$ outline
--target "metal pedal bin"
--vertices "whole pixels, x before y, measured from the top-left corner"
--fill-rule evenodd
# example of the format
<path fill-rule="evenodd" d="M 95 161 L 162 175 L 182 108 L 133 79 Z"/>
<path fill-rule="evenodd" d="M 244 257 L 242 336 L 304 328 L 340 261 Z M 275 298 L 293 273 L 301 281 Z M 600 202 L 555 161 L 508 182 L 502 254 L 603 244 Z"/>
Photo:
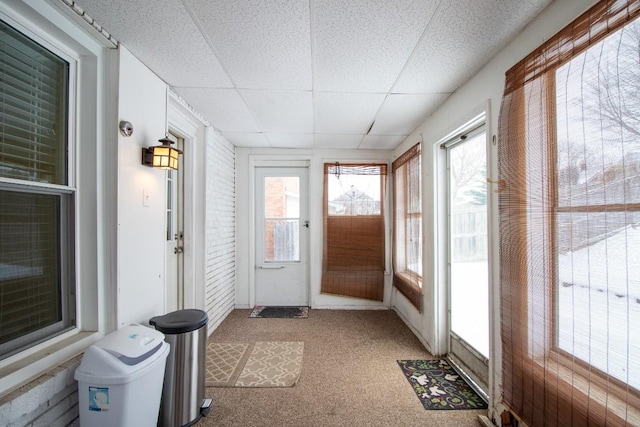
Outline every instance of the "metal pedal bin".
<path fill-rule="evenodd" d="M 206 352 L 208 315 L 204 311 L 195 309 L 184 309 L 151 318 L 149 323 L 165 335 L 165 341 L 169 344 L 170 350 L 167 358 L 158 425 L 164 427 L 181 427 L 192 426 L 209 413 L 211 405 L 211 399 L 205 399 Z"/>

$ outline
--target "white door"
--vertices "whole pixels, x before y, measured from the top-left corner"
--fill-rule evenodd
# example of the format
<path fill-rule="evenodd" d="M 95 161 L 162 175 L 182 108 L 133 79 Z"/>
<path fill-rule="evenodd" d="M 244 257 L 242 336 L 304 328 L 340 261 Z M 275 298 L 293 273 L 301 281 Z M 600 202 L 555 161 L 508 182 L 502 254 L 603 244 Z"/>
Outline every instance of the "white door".
<path fill-rule="evenodd" d="M 472 376 L 475 382 L 486 391 L 488 387 L 489 327 L 489 308 L 487 208 L 486 155 L 486 134 L 483 126 L 472 131 L 454 145 L 444 145 L 447 151 L 448 183 L 449 201 L 448 205 L 449 229 L 448 235 L 449 293 L 449 356 Z"/>
<path fill-rule="evenodd" d="M 184 264 L 184 236 L 183 211 L 184 199 L 183 184 L 184 180 L 183 155 L 179 159 L 179 167 L 178 171 L 166 170 L 166 250 L 165 311 L 169 312 L 184 308 L 183 268 Z M 183 150 L 184 140 L 170 133 L 169 138 L 174 141 L 178 149 Z"/>
<path fill-rule="evenodd" d="M 309 301 L 308 280 L 308 250 L 307 179 L 308 169 L 304 167 L 257 167 L 255 187 L 256 191 L 255 210 L 256 229 L 255 260 L 255 305 L 278 306 L 307 306 Z"/>

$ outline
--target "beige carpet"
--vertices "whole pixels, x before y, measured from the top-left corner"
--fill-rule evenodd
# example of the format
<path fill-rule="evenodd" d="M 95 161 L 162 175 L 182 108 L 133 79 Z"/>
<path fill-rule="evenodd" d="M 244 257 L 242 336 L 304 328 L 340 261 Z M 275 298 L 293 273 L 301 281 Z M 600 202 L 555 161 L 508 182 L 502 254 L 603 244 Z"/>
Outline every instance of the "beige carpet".
<path fill-rule="evenodd" d="M 301 373 L 304 342 L 257 342 L 253 344 L 239 343 L 224 343 L 210 342 L 207 351 L 207 364 L 206 385 L 210 387 L 290 387 L 296 384 Z"/>
<path fill-rule="evenodd" d="M 205 397 L 213 399 L 211 412 L 198 423 L 198 427 L 402 427 L 406 426 L 479 427 L 478 415 L 486 415 L 488 410 L 432 411 L 425 410 L 398 365 L 397 360 L 433 358 L 394 311 L 340 310 L 310 310 L 307 320 L 249 318 L 250 308 L 231 312 L 209 338 L 209 343 L 304 342 L 304 365 L 298 381 L 294 387 L 207 387 Z"/>

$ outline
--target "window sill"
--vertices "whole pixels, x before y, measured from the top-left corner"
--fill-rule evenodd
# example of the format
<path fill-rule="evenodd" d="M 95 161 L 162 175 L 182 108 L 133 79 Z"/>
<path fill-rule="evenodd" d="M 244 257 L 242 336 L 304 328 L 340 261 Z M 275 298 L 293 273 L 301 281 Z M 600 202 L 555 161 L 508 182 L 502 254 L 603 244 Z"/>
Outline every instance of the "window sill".
<path fill-rule="evenodd" d="M 69 336 L 53 343 L 44 343 L 32 353 L 25 356 L 19 354 L 0 362 L 0 398 L 2 398 L 54 368 L 66 362 L 84 352 L 87 347 L 100 338 L 102 334 L 95 332 L 76 332 Z"/>
<path fill-rule="evenodd" d="M 600 384 L 600 381 L 592 380 L 559 362 L 552 357 L 548 358 L 535 358 L 534 363 L 542 372 L 545 377 L 545 382 L 552 384 L 557 383 L 558 392 L 563 392 L 567 396 L 572 395 L 569 390 L 574 389 L 573 394 L 578 393 L 584 395 L 591 402 L 599 406 L 606 408 L 609 412 L 630 425 L 640 425 L 640 400 L 630 393 L 624 396 L 618 394 L 605 384 Z"/>

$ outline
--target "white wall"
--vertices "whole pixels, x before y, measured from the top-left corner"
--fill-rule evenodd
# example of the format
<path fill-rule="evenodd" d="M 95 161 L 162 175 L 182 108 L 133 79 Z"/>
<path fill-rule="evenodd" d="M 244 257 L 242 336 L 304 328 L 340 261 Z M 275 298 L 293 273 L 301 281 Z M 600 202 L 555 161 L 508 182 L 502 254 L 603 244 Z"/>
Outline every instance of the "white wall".
<path fill-rule="evenodd" d="M 133 123 L 134 131 L 132 137 L 125 137 L 118 133 L 118 290 L 117 310 L 118 328 L 133 323 L 146 323 L 151 317 L 166 313 L 168 292 L 174 291 L 165 275 L 166 247 L 166 171 L 147 167 L 141 164 L 141 148 L 157 145 L 167 129 L 184 139 L 184 211 L 184 308 L 195 308 L 207 310 L 210 320 L 215 317 L 220 321 L 230 310 L 214 308 L 208 303 L 214 291 L 210 284 L 217 283 L 211 272 L 211 250 L 218 245 L 217 237 L 210 231 L 219 219 L 233 224 L 235 213 L 212 212 L 208 209 L 211 185 L 225 186 L 226 198 L 233 197 L 233 158 L 220 157 L 214 147 L 224 147 L 234 153 L 231 144 L 212 130 L 186 103 L 168 89 L 167 85 L 121 45 L 120 54 L 119 118 Z M 235 264 L 233 256 L 226 258 L 214 268 L 234 270 Z M 232 274 L 224 284 L 232 289 L 235 284 Z M 220 176 L 219 170 L 225 170 L 222 181 L 215 179 Z"/>
<path fill-rule="evenodd" d="M 236 212 L 235 157 L 235 147 L 212 129 L 208 127 L 206 150 L 207 167 L 206 182 L 206 308 L 209 318 L 208 330 L 210 334 L 234 308 L 235 300 L 236 272 L 236 233 L 235 216 Z"/>
<path fill-rule="evenodd" d="M 166 84 L 132 55 L 125 47 L 120 46 L 119 120 L 125 120 L 133 123 L 134 131 L 132 137 L 124 137 L 118 131 L 118 215 L 117 246 L 118 271 L 117 328 L 133 323 L 146 323 L 150 317 L 164 313 L 165 237 L 165 171 L 141 165 L 141 148 L 158 145 L 157 140 L 165 135 L 167 93 Z M 143 193 L 147 198 L 143 204 Z"/>
<path fill-rule="evenodd" d="M 438 259 L 437 236 L 441 233 L 436 220 L 438 173 L 438 150 L 435 144 L 470 118 L 473 112 L 486 106 L 487 114 L 487 134 L 491 136 L 496 135 L 498 118 L 504 83 L 505 72 L 532 51 L 594 4 L 595 0 L 556 0 L 534 21 L 528 25 L 512 43 L 494 58 L 477 74 L 457 91 L 406 140 L 394 152 L 394 156 L 400 155 L 418 140 L 423 140 L 423 151 L 424 241 L 423 255 L 424 259 L 424 314 L 419 314 L 400 293 L 394 292 L 394 305 L 400 314 L 433 352 L 447 352 L 443 334 L 446 330 L 446 293 L 439 282 L 436 265 Z M 497 249 L 498 238 L 497 221 L 497 198 L 489 186 L 491 271 L 490 275 L 492 347 L 490 358 L 490 373 L 492 380 L 490 393 L 495 409 L 499 403 L 501 374 L 501 355 L 499 315 L 499 283 Z M 495 179 L 497 174 L 497 146 L 491 143 L 488 148 L 488 177 Z"/>
<path fill-rule="evenodd" d="M 385 278 L 385 294 L 382 302 L 323 294 L 320 293 L 322 266 L 322 252 L 323 232 L 322 228 L 324 163 L 330 163 L 350 161 L 371 161 L 388 163 L 392 153 L 387 150 L 354 150 L 262 149 L 236 148 L 236 187 L 237 201 L 236 230 L 237 250 L 236 308 L 252 308 L 255 302 L 253 274 L 254 270 L 253 226 L 254 222 L 252 207 L 253 193 L 253 166 L 256 161 L 267 161 L 280 162 L 283 166 L 288 161 L 309 161 L 309 204 L 310 238 L 309 259 L 310 303 L 312 308 L 359 309 L 377 309 L 389 307 L 391 288 L 391 276 L 387 274 Z M 387 191 L 386 217 L 389 221 L 389 192 Z M 387 254 L 390 254 L 390 236 L 387 232 Z M 390 256 L 387 262 L 390 272 Z"/>

